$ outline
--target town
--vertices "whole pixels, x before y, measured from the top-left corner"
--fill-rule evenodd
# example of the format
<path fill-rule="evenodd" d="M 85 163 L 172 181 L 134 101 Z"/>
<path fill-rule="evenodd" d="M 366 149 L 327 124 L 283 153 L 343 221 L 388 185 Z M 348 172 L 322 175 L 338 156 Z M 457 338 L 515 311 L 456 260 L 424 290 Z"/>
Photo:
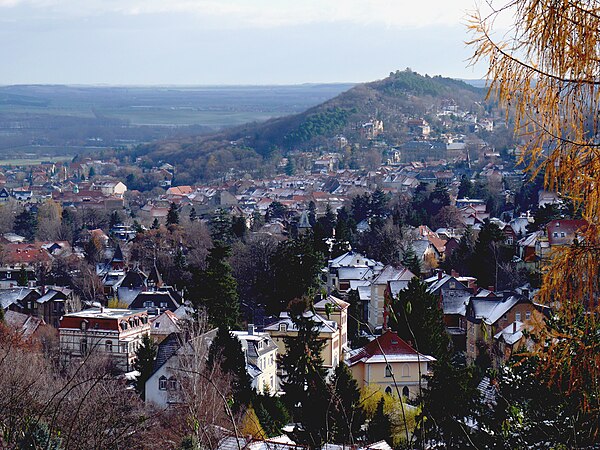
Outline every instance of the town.
<path fill-rule="evenodd" d="M 568 199 L 544 188 L 543 175 L 531 176 L 518 164 L 524 144 L 513 137 L 501 113 L 474 103 L 469 107 L 445 99 L 425 106 L 426 114 L 400 114 L 384 120 L 376 115 L 314 145 L 279 155 L 270 170 L 240 168 L 223 172 L 215 160 L 213 178 L 185 185 L 187 167 L 115 150 L 100 157 L 78 156 L 69 161 L 0 167 L 0 285 L 3 359 L 0 368 L 3 392 L 10 392 L 0 409 L 12 421 L 4 423 L 2 443 L 29 448 L 151 448 L 277 449 L 306 448 L 341 449 L 435 448 L 440 441 L 459 448 L 479 441 L 493 447 L 507 423 L 492 418 L 511 397 L 521 395 L 509 379 L 528 376 L 527 369 L 511 363 L 519 353 L 534 346 L 540 325 L 553 316 L 553 306 L 537 301 L 546 265 L 555 252 L 580 240 L 588 224 Z M 243 139 L 226 145 L 243 146 Z"/>

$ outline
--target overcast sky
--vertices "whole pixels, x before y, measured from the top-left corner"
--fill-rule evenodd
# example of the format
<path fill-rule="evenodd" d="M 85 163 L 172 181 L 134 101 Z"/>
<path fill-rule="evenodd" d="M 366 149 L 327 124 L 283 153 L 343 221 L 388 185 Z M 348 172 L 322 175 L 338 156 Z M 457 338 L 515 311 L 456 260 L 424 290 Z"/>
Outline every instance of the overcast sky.
<path fill-rule="evenodd" d="M 83 84 L 183 84 L 187 85 L 228 84 L 284 84 L 322 82 L 358 82 L 384 78 L 391 71 L 408 67 L 418 72 L 465 78 L 481 78 L 484 68 L 467 68 L 467 60 L 472 51 L 463 44 L 468 38 L 465 23 L 466 12 L 474 9 L 474 0 L 95 0 L 0 0 L 0 56 L 3 62 L 0 72 L 0 84 L 47 83 Z"/>

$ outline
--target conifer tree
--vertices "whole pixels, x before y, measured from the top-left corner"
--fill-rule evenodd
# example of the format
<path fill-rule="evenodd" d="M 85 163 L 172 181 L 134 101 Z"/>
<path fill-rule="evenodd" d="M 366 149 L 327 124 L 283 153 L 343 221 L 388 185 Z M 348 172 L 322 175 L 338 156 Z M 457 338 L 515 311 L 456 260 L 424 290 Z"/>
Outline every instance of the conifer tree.
<path fill-rule="evenodd" d="M 402 265 L 411 271 L 415 276 L 419 277 L 421 274 L 421 264 L 414 250 L 414 248 L 411 243 L 403 254 L 402 261 Z"/>
<path fill-rule="evenodd" d="M 234 402 L 238 407 L 242 405 L 248 405 L 251 398 L 251 381 L 246 368 L 246 359 L 239 340 L 224 326 L 220 326 L 215 337 L 212 342 L 209 350 L 208 361 L 208 367 L 214 367 L 217 363 L 225 374 L 231 375 L 233 379 L 232 384 L 233 398 Z"/>
<path fill-rule="evenodd" d="M 365 421 L 365 413 L 360 402 L 360 392 L 357 381 L 353 377 L 346 364 L 342 363 L 336 368 L 330 383 L 330 390 L 332 393 L 332 400 L 328 415 L 328 425 L 332 435 L 332 442 L 339 444 L 354 444 L 361 436 L 361 429 Z"/>
<path fill-rule="evenodd" d="M 205 270 L 200 271 L 196 270 L 193 274 L 192 284 L 190 288 L 192 295 L 192 301 L 196 308 L 203 307 L 207 310 L 211 323 L 219 327 L 223 326 L 229 329 L 235 329 L 239 324 L 240 316 L 237 283 L 232 274 L 232 270 L 228 260 L 230 253 L 230 247 L 216 240 L 206 259 L 207 266 Z"/>
<path fill-rule="evenodd" d="M 379 402 L 373 418 L 368 422 L 367 435 L 369 442 L 374 443 L 383 440 L 391 444 L 391 423 L 390 418 L 386 415 L 384 411 L 385 399 L 382 397 Z"/>
<path fill-rule="evenodd" d="M 144 400 L 145 396 L 145 386 L 153 371 L 154 363 L 157 353 L 157 347 L 155 343 L 149 335 L 144 335 L 142 339 L 142 343 L 135 353 L 134 369 L 140 373 L 136 379 L 135 386 L 136 390 Z"/>
<path fill-rule="evenodd" d="M 166 218 L 166 222 L 167 226 L 172 225 L 178 225 L 179 223 L 179 213 L 177 205 L 173 202 L 170 205 Z"/>

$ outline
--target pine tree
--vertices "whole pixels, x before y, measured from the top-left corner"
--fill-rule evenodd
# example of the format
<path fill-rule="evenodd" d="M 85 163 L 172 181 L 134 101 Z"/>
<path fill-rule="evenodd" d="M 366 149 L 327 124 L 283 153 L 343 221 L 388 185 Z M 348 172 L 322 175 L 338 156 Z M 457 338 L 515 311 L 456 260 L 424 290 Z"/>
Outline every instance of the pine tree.
<path fill-rule="evenodd" d="M 232 274 L 232 269 L 228 261 L 230 254 L 230 247 L 216 240 L 206 259 L 207 267 L 202 271 L 195 271 L 190 289 L 192 296 L 192 301 L 197 308 L 202 307 L 206 308 L 211 323 L 216 326 L 224 326 L 229 329 L 235 329 L 239 324 L 240 316 L 237 283 Z"/>
<path fill-rule="evenodd" d="M 384 412 L 385 399 L 381 398 L 377 406 L 376 412 L 371 420 L 368 422 L 367 435 L 369 442 L 374 443 L 383 440 L 391 444 L 391 423 L 390 419 Z"/>
<path fill-rule="evenodd" d="M 151 226 L 151 229 L 159 229 L 160 225 L 158 218 L 155 217 Z"/>
<path fill-rule="evenodd" d="M 350 444 L 355 443 L 361 434 L 361 429 L 365 421 L 365 413 L 361 405 L 360 398 L 360 392 L 357 381 L 353 377 L 346 364 L 341 364 L 336 368 L 330 383 L 330 389 L 332 393 L 332 404 L 329 409 L 328 416 L 329 426 L 332 431 L 333 442 L 340 444 Z"/>
<path fill-rule="evenodd" d="M 214 367 L 217 363 L 225 374 L 232 376 L 233 399 L 236 404 L 236 408 L 250 403 L 252 393 L 251 390 L 251 381 L 246 368 L 246 359 L 239 340 L 224 326 L 220 326 L 215 337 L 212 342 L 209 350 L 208 361 L 208 367 Z"/>
<path fill-rule="evenodd" d="M 391 311 L 389 322 L 390 328 L 398 333 L 399 337 L 412 344 L 420 353 L 434 356 L 438 359 L 449 357 L 450 340 L 443 321 L 443 313 L 440 307 L 439 298 L 427 292 L 427 286 L 418 279 L 413 278 L 405 289 L 401 290 L 396 298 L 391 301 Z"/>
<path fill-rule="evenodd" d="M 32 241 L 34 239 L 37 232 L 38 225 L 37 216 L 33 211 L 25 209 L 19 214 L 15 218 L 13 226 L 13 231 L 17 234 L 25 237 L 28 241 Z"/>
<path fill-rule="evenodd" d="M 170 205 L 166 218 L 166 222 L 167 226 L 172 225 L 178 225 L 179 223 L 179 213 L 177 205 L 173 202 Z"/>
<path fill-rule="evenodd" d="M 27 286 L 28 284 L 28 275 L 26 270 L 24 266 L 23 265 L 20 269 L 17 282 L 18 286 Z"/>
<path fill-rule="evenodd" d="M 283 387 L 287 404 L 291 407 L 295 420 L 301 423 L 301 429 L 297 430 L 299 441 L 317 447 L 326 439 L 326 413 L 329 400 L 329 390 L 325 381 L 326 371 L 323 365 L 322 350 L 325 344 L 323 340 L 318 339 L 319 327 L 309 314 L 305 314 L 301 311 L 289 312 L 297 332 L 297 336 L 285 338 L 286 353 L 281 359 L 281 367 L 284 374 Z M 304 306 L 309 300 L 304 299 Z"/>
<path fill-rule="evenodd" d="M 402 261 L 402 265 L 411 271 L 415 276 L 419 277 L 422 271 L 421 264 L 411 243 L 403 254 Z"/>
<path fill-rule="evenodd" d="M 189 220 L 192 222 L 194 222 L 198 220 L 198 218 L 197 213 L 194 207 L 192 207 L 189 214 Z"/>
<path fill-rule="evenodd" d="M 458 191 L 457 198 L 461 199 L 464 198 L 471 198 L 472 196 L 473 186 L 467 175 L 462 175 Z"/>
<path fill-rule="evenodd" d="M 145 396 L 145 386 L 153 371 L 154 363 L 157 353 L 157 347 L 150 335 L 143 335 L 141 346 L 135 351 L 135 360 L 133 365 L 134 369 L 139 372 L 139 374 L 135 382 L 136 391 L 144 400 Z"/>

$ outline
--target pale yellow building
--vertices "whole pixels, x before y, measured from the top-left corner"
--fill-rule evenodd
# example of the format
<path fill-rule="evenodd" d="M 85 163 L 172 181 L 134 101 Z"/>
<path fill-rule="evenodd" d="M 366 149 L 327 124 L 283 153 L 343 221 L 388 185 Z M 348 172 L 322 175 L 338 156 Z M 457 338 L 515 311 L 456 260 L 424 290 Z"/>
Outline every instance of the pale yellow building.
<path fill-rule="evenodd" d="M 434 357 L 419 353 L 399 337 L 396 332 L 388 331 L 360 349 L 352 351 L 345 363 L 349 366 L 351 373 L 358 382 L 360 388 L 369 385 L 374 386 L 387 394 L 397 396 L 399 392 L 403 396 L 412 399 L 417 397 L 420 389 L 425 388 L 427 383 L 423 376 L 429 374 L 431 369 L 431 364 L 435 361 Z"/>
<path fill-rule="evenodd" d="M 349 351 L 348 342 L 348 335 L 347 331 L 348 317 L 348 309 L 350 304 L 336 297 L 330 295 L 314 304 L 314 310 L 320 316 L 336 322 L 339 330 L 339 351 L 340 361 L 344 359 L 344 355 Z"/>
<path fill-rule="evenodd" d="M 341 335 L 338 323 L 334 320 L 329 320 L 318 314 L 309 311 L 304 313 L 304 316 L 310 318 L 317 324 L 319 333 L 318 339 L 326 341 L 322 351 L 322 357 L 324 362 L 324 366 L 329 368 L 338 366 L 343 359 L 343 354 L 340 350 L 340 341 Z M 280 320 L 264 328 L 264 331 L 268 333 L 278 347 L 278 353 L 282 355 L 286 354 L 285 338 L 290 337 L 297 337 L 298 333 L 298 329 L 287 312 L 280 313 Z"/>

